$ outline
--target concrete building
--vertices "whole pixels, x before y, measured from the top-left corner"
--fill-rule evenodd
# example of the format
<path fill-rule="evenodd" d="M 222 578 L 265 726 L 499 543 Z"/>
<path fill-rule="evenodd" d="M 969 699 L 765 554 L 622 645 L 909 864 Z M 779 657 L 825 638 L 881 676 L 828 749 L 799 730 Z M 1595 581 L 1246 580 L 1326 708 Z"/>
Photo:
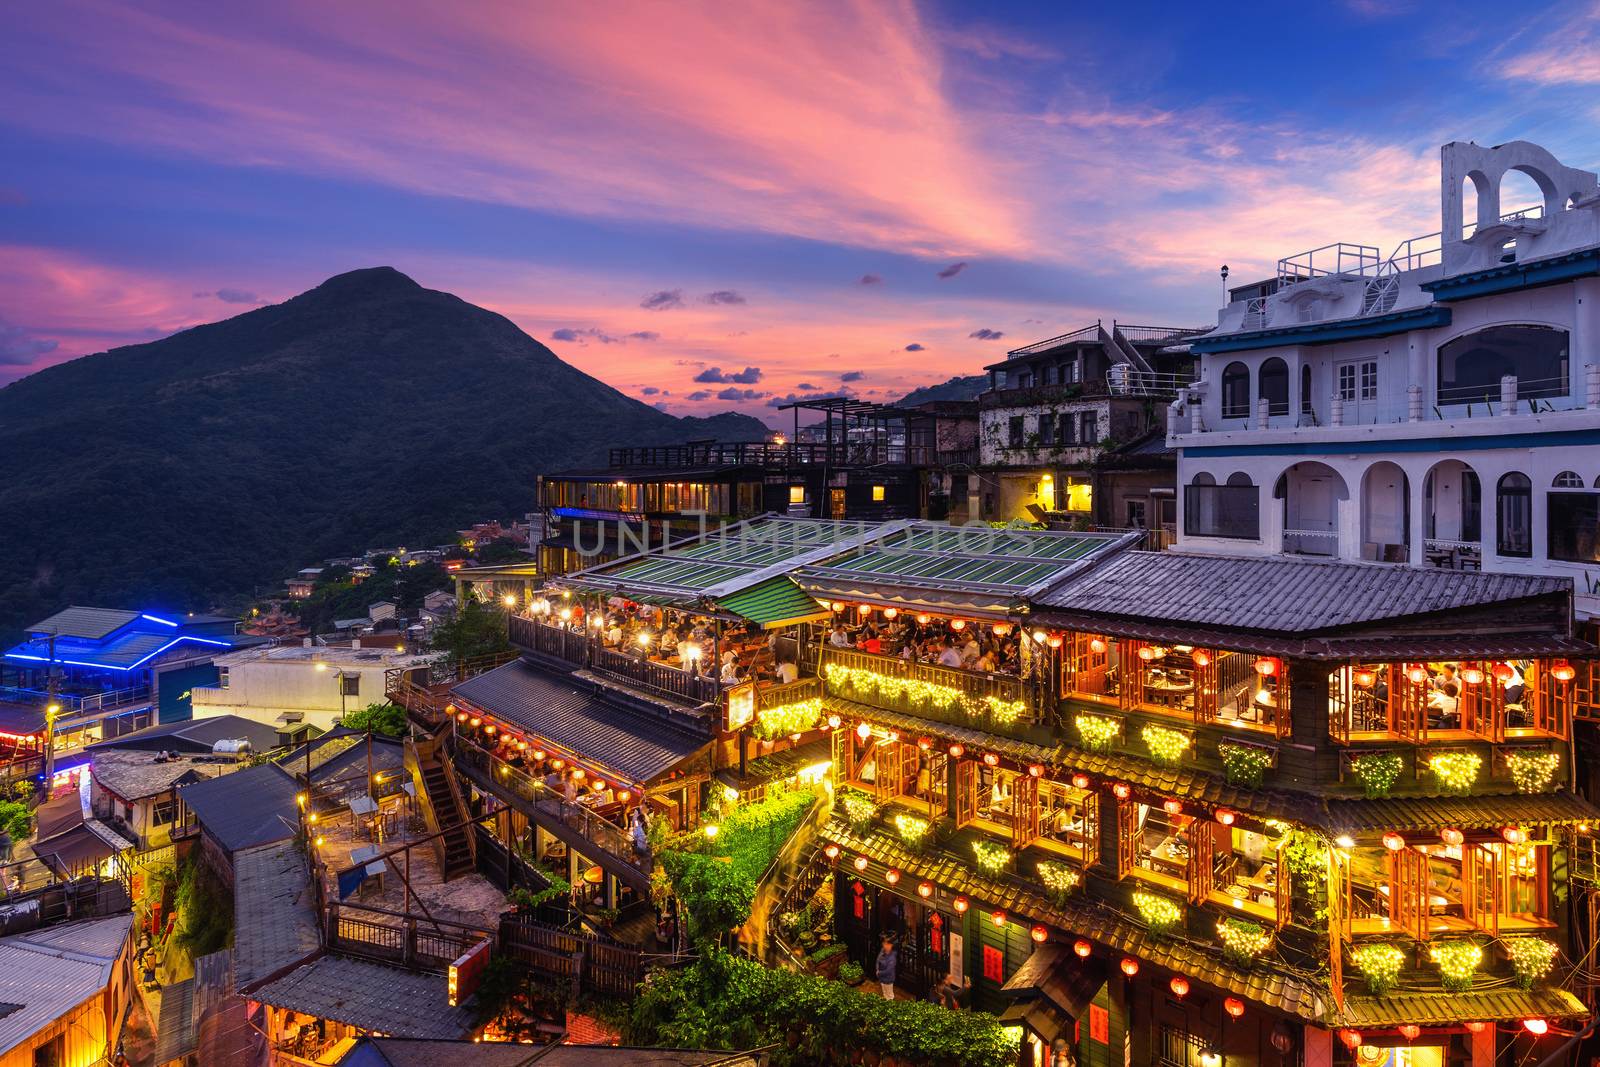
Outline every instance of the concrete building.
<path fill-rule="evenodd" d="M 233 714 L 282 729 L 305 726 L 321 731 L 330 730 L 343 714 L 385 701 L 385 671 L 425 666 L 433 657 L 392 648 L 363 648 L 358 637 L 350 647 L 296 646 L 254 649 L 217 658 L 218 684 L 193 690 L 194 717 Z"/>
<path fill-rule="evenodd" d="M 1580 619 L 1600 613 L 1600 185 L 1595 174 L 1566 167 L 1537 145 L 1518 141 L 1491 148 L 1456 142 L 1441 148 L 1441 231 L 1404 241 L 1387 255 L 1377 247 L 1341 242 L 1279 260 L 1274 277 L 1222 307 L 1216 328 L 1191 343 L 1201 360 L 1200 377 L 1169 410 L 1168 439 L 1179 451 L 1181 548 L 1192 551 L 1317 556 L 1409 565 L 1561 576 L 1573 580 Z"/>

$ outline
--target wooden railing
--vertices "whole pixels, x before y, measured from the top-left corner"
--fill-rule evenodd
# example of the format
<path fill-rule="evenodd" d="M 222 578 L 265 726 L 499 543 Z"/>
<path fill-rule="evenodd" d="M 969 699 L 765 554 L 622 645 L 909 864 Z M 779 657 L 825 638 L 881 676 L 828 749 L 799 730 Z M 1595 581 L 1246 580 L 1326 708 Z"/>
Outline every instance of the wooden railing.
<path fill-rule="evenodd" d="M 799 679 L 791 683 L 767 685 L 758 685 L 756 692 L 756 711 L 758 715 L 761 711 L 824 696 L 821 679 L 813 677 Z"/>
<path fill-rule="evenodd" d="M 612 942 L 590 935 L 577 934 L 519 914 L 507 914 L 500 919 L 499 950 L 544 977 L 570 982 L 575 992 L 589 992 L 631 997 L 651 966 L 671 966 L 689 961 L 689 956 L 646 953 L 635 947 Z"/>
<path fill-rule="evenodd" d="M 818 655 L 818 671 L 829 693 L 872 706 L 954 724 L 999 729 L 1014 725 L 1030 725 L 1040 721 L 1039 709 L 1023 680 L 1014 676 L 973 672 L 941 666 L 908 662 L 897 657 L 823 646 Z M 899 681 L 920 682 L 958 692 L 956 703 L 943 703 L 902 690 L 845 686 L 828 679 L 829 666 L 862 671 Z M 1008 710 L 997 714 L 991 700 L 1006 706 Z M 1020 703 L 1021 709 L 1012 719 L 1010 709 Z"/>
<path fill-rule="evenodd" d="M 328 904 L 326 916 L 326 943 L 329 948 L 350 955 L 398 965 L 412 970 L 445 973 L 453 961 L 484 940 L 494 941 L 495 932 L 478 927 L 344 902 Z"/>
<path fill-rule="evenodd" d="M 539 780 L 491 755 L 471 742 L 458 739 L 454 749 L 454 765 L 482 789 L 509 801 L 514 800 L 526 811 L 557 820 L 609 855 L 642 871 L 649 871 L 649 861 L 637 853 L 627 830 L 609 821 L 582 805 L 571 801 Z"/>
<path fill-rule="evenodd" d="M 511 642 L 526 650 L 608 675 L 650 691 L 695 704 L 714 703 L 721 697 L 717 680 L 709 675 L 697 675 L 635 655 L 606 648 L 587 634 L 522 616 L 511 616 L 508 620 L 508 630 Z"/>

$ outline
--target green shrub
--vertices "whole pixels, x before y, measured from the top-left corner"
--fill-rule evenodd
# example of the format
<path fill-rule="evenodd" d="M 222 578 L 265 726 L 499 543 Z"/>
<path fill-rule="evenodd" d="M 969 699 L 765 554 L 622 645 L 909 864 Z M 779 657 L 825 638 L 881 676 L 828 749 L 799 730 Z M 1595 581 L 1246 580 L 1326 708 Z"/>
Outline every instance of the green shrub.
<path fill-rule="evenodd" d="M 352 730 L 367 731 L 393 737 L 403 737 L 409 732 L 409 727 L 406 710 L 398 705 L 386 702 L 370 704 L 365 708 L 343 714 L 340 725 Z"/>
<path fill-rule="evenodd" d="M 32 832 L 34 820 L 34 811 L 28 804 L 18 801 L 0 801 L 0 827 L 12 838 L 13 842 L 19 842 L 27 838 Z"/>

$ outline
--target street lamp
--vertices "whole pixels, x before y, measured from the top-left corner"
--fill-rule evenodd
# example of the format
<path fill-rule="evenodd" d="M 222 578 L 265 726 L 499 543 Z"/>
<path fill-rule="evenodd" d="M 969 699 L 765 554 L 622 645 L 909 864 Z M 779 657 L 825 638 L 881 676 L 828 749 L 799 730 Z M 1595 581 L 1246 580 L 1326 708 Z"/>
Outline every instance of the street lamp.
<path fill-rule="evenodd" d="M 62 710 L 59 703 L 52 702 L 46 706 L 46 725 L 44 767 L 44 778 L 45 790 L 49 790 L 53 780 L 54 770 L 54 745 L 56 720 Z"/>

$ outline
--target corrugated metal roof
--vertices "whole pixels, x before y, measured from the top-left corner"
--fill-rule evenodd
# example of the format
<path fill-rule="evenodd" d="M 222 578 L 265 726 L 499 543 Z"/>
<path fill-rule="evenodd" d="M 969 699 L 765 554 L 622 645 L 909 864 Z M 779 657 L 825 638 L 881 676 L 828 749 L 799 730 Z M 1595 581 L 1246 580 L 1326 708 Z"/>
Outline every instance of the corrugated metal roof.
<path fill-rule="evenodd" d="M 1590 1013 L 1578 998 L 1566 990 L 1554 989 L 1518 990 L 1511 987 L 1462 993 L 1398 993 L 1382 997 L 1348 996 L 1339 1024 L 1355 1027 L 1395 1026 L 1409 1023 L 1420 1025 L 1449 1025 L 1468 1020 L 1495 1022 L 1518 1021 L 1527 1018 L 1544 1018 L 1554 1020 L 1587 1018 Z"/>
<path fill-rule="evenodd" d="M 1271 557 L 1246 557 L 1143 551 L 1122 553 L 1034 598 L 1041 611 L 1056 609 L 1085 614 L 1289 634 L 1324 631 L 1346 626 L 1571 592 L 1570 579 Z"/>
<path fill-rule="evenodd" d="M 767 628 L 827 617 L 830 611 L 797 586 L 787 577 L 776 577 L 745 590 L 722 598 L 717 603 L 722 609 Z"/>
<path fill-rule="evenodd" d="M 239 852 L 235 857 L 235 925 L 234 970 L 236 987 L 243 989 L 313 955 L 319 949 L 319 931 L 310 873 L 305 856 L 293 839 Z"/>
<path fill-rule="evenodd" d="M 278 747 L 278 732 L 269 725 L 239 715 L 229 714 L 163 723 L 122 735 L 90 746 L 90 751 L 109 748 L 136 748 L 152 750 L 179 750 L 195 752 L 210 752 L 218 740 L 248 739 L 258 753 Z"/>
<path fill-rule="evenodd" d="M 403 1037 L 454 1039 L 464 1036 L 472 1030 L 473 1014 L 468 1008 L 448 1005 L 447 980 L 443 975 L 421 974 L 340 956 L 323 956 L 256 990 L 250 999 L 317 1018 L 339 1021 L 358 1028 Z"/>
<path fill-rule="evenodd" d="M 178 796 L 200 822 L 230 853 L 283 840 L 294 835 L 297 827 L 296 785 L 292 777 L 276 765 L 268 763 L 206 781 L 180 787 Z"/>
<path fill-rule="evenodd" d="M 542 741 L 609 770 L 631 782 L 645 783 L 701 750 L 711 739 L 603 700 L 593 689 L 580 688 L 562 676 L 552 675 L 519 659 L 454 686 L 453 693 L 464 701 Z"/>
<path fill-rule="evenodd" d="M 140 612 L 117 609 L 110 609 L 75 605 L 64 609 L 28 627 L 26 632 L 98 640 L 140 618 Z"/>
<path fill-rule="evenodd" d="M 130 914 L 43 929 L 0 939 L 0 1003 L 20 1006 L 0 1019 L 0 1054 L 11 1050 L 81 1003 L 100 994 L 107 984 L 115 961 L 127 939 L 133 922 Z"/>

